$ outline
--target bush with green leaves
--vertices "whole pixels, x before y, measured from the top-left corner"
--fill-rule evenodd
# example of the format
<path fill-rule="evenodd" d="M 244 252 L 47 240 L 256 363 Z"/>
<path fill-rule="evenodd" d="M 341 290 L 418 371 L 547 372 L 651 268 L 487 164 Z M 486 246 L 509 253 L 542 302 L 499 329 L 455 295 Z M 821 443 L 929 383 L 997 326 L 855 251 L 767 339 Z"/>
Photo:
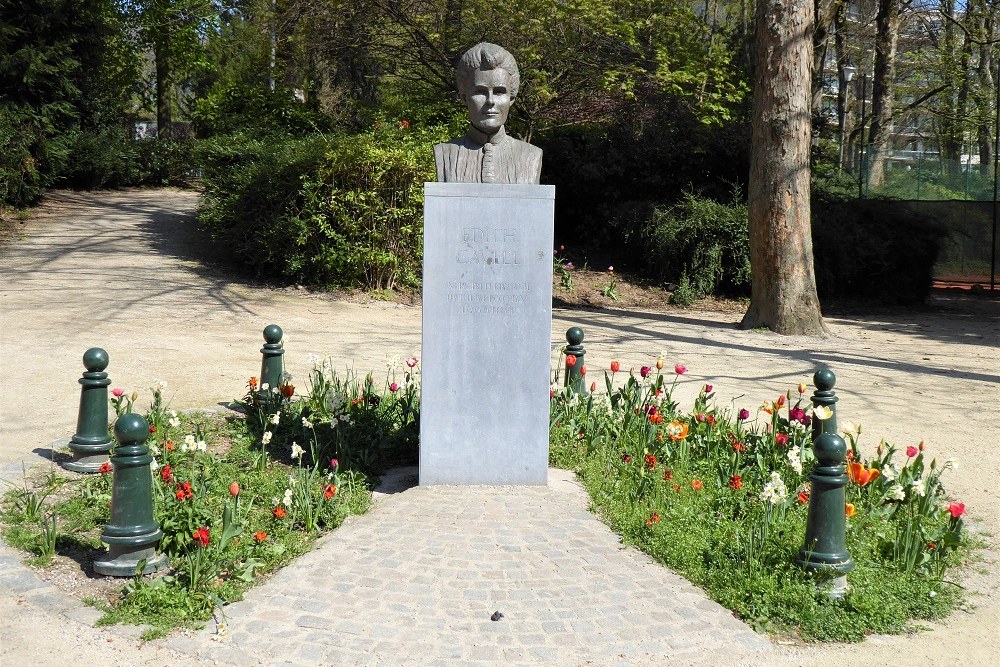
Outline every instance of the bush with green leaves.
<path fill-rule="evenodd" d="M 198 217 L 217 239 L 225 241 L 239 261 L 259 275 L 274 280 L 321 286 L 357 286 L 375 291 L 419 284 L 422 249 L 423 182 L 434 180 L 435 171 L 431 144 L 447 139 L 445 128 L 414 128 L 384 121 L 368 132 L 353 135 L 319 136 L 281 141 L 255 139 L 242 135 L 211 139 L 198 153 L 204 172 L 205 193 Z"/>
<path fill-rule="evenodd" d="M 208 137 L 238 133 L 278 137 L 305 136 L 318 132 L 329 130 L 329 119 L 321 113 L 296 100 L 292 92 L 281 88 L 271 90 L 261 85 L 232 84 L 215 88 L 206 95 L 196 100 L 192 114 L 195 131 L 199 137 Z"/>
<path fill-rule="evenodd" d="M 671 395 L 686 369 L 678 364 L 670 376 L 649 366 L 616 378 L 619 362 L 613 362 L 604 393 L 581 398 L 570 390 L 557 391 L 551 400 L 551 464 L 576 470 L 590 494 L 596 512 L 629 542 L 686 577 L 759 630 L 800 635 L 804 639 L 857 641 L 872 633 L 896 633 L 911 630 L 916 619 L 942 618 L 960 602 L 962 593 L 944 574 L 969 554 L 970 545 L 962 530 L 965 505 L 948 501 L 942 483 L 942 474 L 954 467 L 953 461 L 940 464 L 919 446 L 906 447 L 903 452 L 881 443 L 873 457 L 865 458 L 857 448 L 858 427 L 845 428 L 850 442 L 846 489 L 847 545 L 856 567 L 848 576 L 849 592 L 840 600 L 829 599 L 822 580 L 795 564 L 804 543 L 810 491 L 809 471 L 815 463 L 810 430 L 812 420 L 830 418 L 826 409 L 813 409 L 804 395 L 805 386 L 764 403 L 753 420 L 749 409 L 733 411 L 717 406 L 713 386 L 703 385 L 690 412 L 681 409 Z"/>
<path fill-rule="evenodd" d="M 699 296 L 714 295 L 743 295 L 749 293 L 750 267 L 747 208 L 739 192 L 733 193 L 731 203 L 724 204 L 688 191 L 678 203 L 670 207 L 653 207 L 647 211 L 645 220 L 639 225 L 641 229 L 638 247 L 641 251 L 641 269 L 644 275 L 667 283 L 686 283 L 692 292 Z"/>
<path fill-rule="evenodd" d="M 51 184 L 56 174 L 64 168 L 70 152 L 67 136 L 46 132 L 44 120 L 27 110 L 16 105 L 0 105 L 0 204 L 21 208 L 34 204 Z"/>

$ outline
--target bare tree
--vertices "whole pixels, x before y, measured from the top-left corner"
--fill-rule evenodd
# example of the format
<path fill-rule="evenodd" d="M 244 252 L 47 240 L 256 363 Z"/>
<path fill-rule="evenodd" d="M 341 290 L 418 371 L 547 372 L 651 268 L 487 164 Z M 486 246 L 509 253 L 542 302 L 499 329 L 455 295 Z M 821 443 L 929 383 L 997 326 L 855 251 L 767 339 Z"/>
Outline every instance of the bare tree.
<path fill-rule="evenodd" d="M 781 334 L 825 335 L 827 330 L 822 318 L 815 282 L 810 221 L 810 107 L 813 46 L 813 0 L 772 0 L 757 3 L 751 163 L 748 192 L 751 265 L 751 304 L 741 324 L 743 328 L 767 327 Z"/>

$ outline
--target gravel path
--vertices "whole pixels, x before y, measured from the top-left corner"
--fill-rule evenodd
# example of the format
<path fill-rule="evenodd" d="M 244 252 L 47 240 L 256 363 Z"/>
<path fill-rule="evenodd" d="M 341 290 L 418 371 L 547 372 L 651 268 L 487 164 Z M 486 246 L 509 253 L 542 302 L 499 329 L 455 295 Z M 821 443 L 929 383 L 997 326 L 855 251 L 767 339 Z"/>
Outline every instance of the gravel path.
<path fill-rule="evenodd" d="M 1000 386 L 1000 302 L 943 295 L 926 310 L 884 310 L 861 317 L 831 317 L 832 338 L 821 340 L 735 330 L 736 314 L 694 312 L 555 311 L 553 351 L 572 324 L 585 328 L 589 368 L 600 369 L 616 358 L 627 368 L 648 363 L 661 349 L 690 368 L 676 396 L 688 406 L 704 381 L 740 406 L 753 407 L 829 365 L 837 374 L 840 418 L 864 424 L 864 444 L 872 448 L 881 436 L 903 445 L 923 439 L 939 458 L 958 457 L 961 468 L 945 480 L 947 488 L 970 507 L 970 522 L 991 544 L 985 563 L 969 568 L 965 581 L 976 607 L 914 636 L 871 638 L 862 646 L 790 646 L 757 637 L 686 582 L 618 542 L 606 528 L 586 512 L 586 497 L 564 472 L 552 471 L 548 489 L 416 488 L 379 495 L 375 511 L 350 521 L 311 553 L 228 609 L 231 638 L 213 642 L 210 630 L 140 645 L 133 630 L 89 628 L 96 614 L 40 581 L 0 545 L 0 665 L 62 665 L 70 655 L 111 665 L 220 664 L 437 664 L 519 662 L 538 664 L 986 664 L 1000 654 L 1000 577 L 995 567 L 1000 508 L 997 489 Z M 52 194 L 26 226 L 25 238 L 0 249 L 0 373 L 0 467 L 9 472 L 42 460 L 53 442 L 74 432 L 82 351 L 96 344 L 108 350 L 113 385 L 142 389 L 165 379 L 175 409 L 200 408 L 239 396 L 247 377 L 258 371 L 263 325 L 276 321 L 286 330 L 286 366 L 301 380 L 308 370 L 308 355 L 329 353 L 345 367 L 381 369 L 385 356 L 419 353 L 420 308 L 383 303 L 353 304 L 299 289 L 269 289 L 242 281 L 206 262 L 212 251 L 190 222 L 196 196 L 175 190 Z M 506 615 L 499 623 L 487 619 L 496 608 Z"/>

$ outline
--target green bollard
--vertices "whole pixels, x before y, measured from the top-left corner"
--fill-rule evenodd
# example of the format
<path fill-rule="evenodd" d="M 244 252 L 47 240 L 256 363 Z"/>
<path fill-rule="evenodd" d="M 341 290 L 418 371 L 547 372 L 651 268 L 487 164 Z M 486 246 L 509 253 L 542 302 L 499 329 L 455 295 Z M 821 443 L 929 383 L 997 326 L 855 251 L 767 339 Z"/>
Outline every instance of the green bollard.
<path fill-rule="evenodd" d="M 284 372 L 283 359 L 284 350 L 282 341 L 283 333 L 282 329 L 276 324 L 270 324 L 262 330 L 265 342 L 261 349 L 262 357 L 262 363 L 260 379 L 260 389 L 258 393 L 258 398 L 263 401 L 266 397 L 277 389 L 281 383 Z M 268 389 L 263 389 L 266 384 Z"/>
<path fill-rule="evenodd" d="M 87 350 L 83 356 L 83 362 L 86 369 L 79 381 L 82 386 L 76 433 L 69 441 L 69 447 L 73 456 L 71 460 L 62 462 L 61 466 L 68 470 L 80 473 L 98 473 L 102 464 L 108 461 L 112 443 L 108 428 L 109 413 L 108 388 L 111 382 L 105 371 L 109 363 L 108 353 L 103 349 L 95 347 Z"/>
<path fill-rule="evenodd" d="M 823 433 L 830 433 L 837 434 L 838 430 L 836 406 L 838 399 L 834 391 L 836 379 L 835 375 L 830 369 L 821 369 L 813 375 L 813 381 L 816 388 L 811 400 L 814 406 L 822 406 L 831 408 L 832 416 L 826 420 L 814 419 L 812 423 L 812 434 L 814 442 Z"/>
<path fill-rule="evenodd" d="M 168 561 L 165 555 L 156 553 L 156 547 L 163 534 L 153 515 L 152 481 L 150 464 L 152 460 L 145 443 L 149 433 L 148 423 L 140 415 L 129 413 L 120 417 L 115 424 L 114 431 L 117 442 L 111 461 L 113 472 L 111 518 L 101 536 L 101 540 L 110 546 L 109 552 L 94 560 L 94 570 L 99 574 L 109 576 L 130 577 L 135 575 L 140 563 L 145 562 L 142 573 L 147 574 L 162 568 Z"/>
<path fill-rule="evenodd" d="M 854 564 L 846 547 L 846 486 L 849 480 L 845 472 L 847 445 L 843 438 L 836 433 L 836 414 L 827 420 L 814 420 L 813 430 L 814 434 L 813 448 L 817 463 L 810 475 L 811 485 L 805 544 L 799 552 L 797 563 L 807 571 L 824 575 L 822 583 L 831 598 L 838 599 L 847 592 L 846 573 L 854 569 Z M 814 375 L 814 382 L 817 389 L 813 397 L 813 405 L 824 405 L 833 409 L 837 399 L 834 393 L 835 375 L 825 368 Z"/>
<path fill-rule="evenodd" d="M 566 333 L 567 346 L 563 349 L 567 358 L 564 373 L 564 386 L 570 387 L 580 396 L 587 396 L 588 394 L 585 384 L 585 356 L 586 352 L 582 344 L 584 337 L 584 331 L 578 327 L 571 327 Z M 575 360 L 572 365 L 568 362 L 571 355 Z"/>

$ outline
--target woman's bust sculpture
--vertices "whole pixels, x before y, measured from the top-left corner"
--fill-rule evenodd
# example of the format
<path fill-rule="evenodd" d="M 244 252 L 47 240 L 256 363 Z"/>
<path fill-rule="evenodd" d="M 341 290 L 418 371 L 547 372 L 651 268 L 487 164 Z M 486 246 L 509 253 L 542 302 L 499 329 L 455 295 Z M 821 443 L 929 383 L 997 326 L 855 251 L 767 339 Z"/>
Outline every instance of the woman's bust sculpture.
<path fill-rule="evenodd" d="M 504 128 L 511 105 L 518 92 L 520 80 L 518 67 L 512 55 L 500 46 L 484 42 L 469 49 L 462 57 L 458 66 L 457 79 L 458 89 L 469 110 L 470 128 L 465 136 L 434 146 L 438 182 L 505 183 L 539 184 L 542 152 L 539 148 L 508 136 Z"/>

